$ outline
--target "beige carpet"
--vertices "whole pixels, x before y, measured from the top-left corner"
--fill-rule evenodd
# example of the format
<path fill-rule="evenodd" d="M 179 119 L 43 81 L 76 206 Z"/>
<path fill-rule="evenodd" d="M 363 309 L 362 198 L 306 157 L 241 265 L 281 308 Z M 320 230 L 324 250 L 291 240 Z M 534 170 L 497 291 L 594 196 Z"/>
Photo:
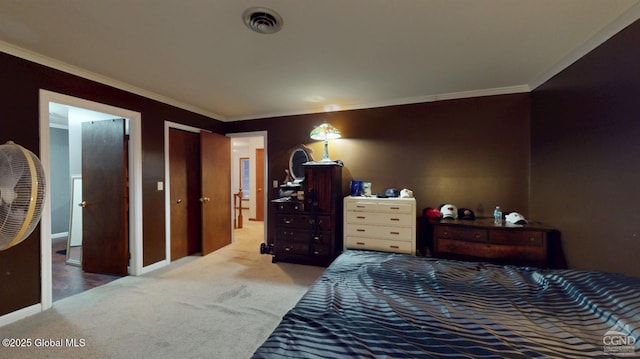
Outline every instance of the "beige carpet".
<path fill-rule="evenodd" d="M 14 338 L 32 342 L 29 348 L 0 348 L 0 358 L 248 358 L 266 338 L 284 315 L 299 299 L 325 268 L 284 263 L 271 264 L 271 256 L 259 254 L 259 245 L 262 241 L 262 222 L 247 222 L 244 229 L 236 230 L 236 242 L 205 257 L 189 257 L 173 262 L 170 266 L 139 277 L 126 277 L 54 303 L 54 307 L 47 311 L 0 328 L 0 338 Z"/>

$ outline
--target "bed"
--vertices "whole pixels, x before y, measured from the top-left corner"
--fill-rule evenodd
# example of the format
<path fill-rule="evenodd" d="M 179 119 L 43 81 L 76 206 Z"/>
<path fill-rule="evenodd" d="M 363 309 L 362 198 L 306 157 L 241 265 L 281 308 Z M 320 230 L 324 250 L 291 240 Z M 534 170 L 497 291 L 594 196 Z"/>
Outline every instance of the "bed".
<path fill-rule="evenodd" d="M 409 255 L 368 251 L 349 250 L 342 253 L 324 272 L 295 306 L 285 316 L 268 338 L 253 354 L 253 358 L 429 358 L 438 357 L 461 358 L 578 358 L 640 355 L 640 278 L 594 271 L 564 270 L 546 270 L 530 267 L 505 266 L 419 257 Z"/>

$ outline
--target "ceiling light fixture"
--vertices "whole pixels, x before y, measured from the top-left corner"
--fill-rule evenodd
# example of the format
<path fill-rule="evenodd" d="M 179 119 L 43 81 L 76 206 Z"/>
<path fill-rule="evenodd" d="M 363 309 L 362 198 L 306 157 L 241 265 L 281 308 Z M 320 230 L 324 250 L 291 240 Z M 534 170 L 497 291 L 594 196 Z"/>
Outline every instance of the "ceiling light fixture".
<path fill-rule="evenodd" d="M 278 13 L 271 9 L 262 7 L 253 7 L 245 10 L 242 16 L 246 26 L 253 31 L 262 34 L 272 34 L 280 31 L 283 25 L 283 21 L 281 16 Z"/>

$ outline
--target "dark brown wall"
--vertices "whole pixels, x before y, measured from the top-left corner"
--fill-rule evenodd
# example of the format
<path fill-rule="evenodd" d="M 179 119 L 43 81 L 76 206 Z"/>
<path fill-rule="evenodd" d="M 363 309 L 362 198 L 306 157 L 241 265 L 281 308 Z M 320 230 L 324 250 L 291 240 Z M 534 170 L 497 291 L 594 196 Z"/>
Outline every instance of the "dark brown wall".
<path fill-rule="evenodd" d="M 39 90 L 44 89 L 142 113 L 143 251 L 143 264 L 149 265 L 165 258 L 165 238 L 164 193 L 156 190 L 156 182 L 164 179 L 164 120 L 185 124 L 223 133 L 224 123 L 168 105 L 24 60 L 0 52 L 0 143 L 12 140 L 39 155 Z M 8 313 L 40 302 L 40 233 L 39 227 L 24 242 L 0 253 L 0 315 Z"/>
<path fill-rule="evenodd" d="M 570 267 L 617 272 L 640 276 L 640 215 L 637 209 L 640 202 L 638 187 L 640 180 L 640 48 L 640 22 L 637 21 L 532 92 L 532 120 L 531 203 L 532 215 L 557 224 L 562 230 L 564 248 Z"/>
<path fill-rule="evenodd" d="M 311 129 L 325 120 L 341 130 L 343 138 L 329 142 L 330 158 L 344 161 L 343 190 L 347 196 L 350 179 L 358 179 L 372 182 L 373 192 L 380 193 L 389 187 L 408 188 L 414 191 L 419 213 L 425 207 L 448 203 L 473 209 L 477 215 L 491 216 L 493 208 L 497 203 L 506 209 L 518 210 L 527 216 L 529 204 L 529 178 L 530 94 L 513 94 L 388 107 L 237 122 L 228 124 L 228 132 L 268 130 L 269 183 L 284 180 L 291 148 L 299 144 L 305 144 L 313 150 L 315 159 L 322 159 L 322 143 L 308 138 Z M 273 213 L 269 211 L 269 218 L 275 218 Z"/>

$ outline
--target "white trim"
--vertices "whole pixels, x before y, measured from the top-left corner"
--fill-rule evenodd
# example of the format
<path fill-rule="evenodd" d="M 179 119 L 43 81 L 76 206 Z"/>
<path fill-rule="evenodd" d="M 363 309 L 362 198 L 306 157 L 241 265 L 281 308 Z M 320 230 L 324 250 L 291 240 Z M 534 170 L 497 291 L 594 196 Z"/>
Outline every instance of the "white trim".
<path fill-rule="evenodd" d="M 264 235 L 263 242 L 267 244 L 267 236 L 268 232 L 267 228 L 268 206 L 268 195 L 270 186 L 268 186 L 269 182 L 268 175 L 268 132 L 265 130 L 261 131 L 232 133 L 225 134 L 226 136 L 231 138 L 252 137 L 263 137 L 264 159 L 264 173 L 263 196 L 264 210 L 263 231 Z M 231 208 L 233 208 L 233 195 L 231 195 Z M 233 227 L 232 228 L 232 241 L 234 236 Z M 231 218 L 231 224 L 233 225 L 233 218 Z M 233 210 L 232 215 L 233 217 Z"/>
<path fill-rule="evenodd" d="M 30 316 L 37 314 L 43 310 L 41 304 L 35 304 L 30 306 L 11 312 L 0 317 L 0 327 L 7 325 Z"/>
<path fill-rule="evenodd" d="M 0 41 L 0 51 L 36 63 L 62 71 L 87 79 L 101 83 L 155 100 L 212 118 L 222 121 L 226 120 L 225 116 L 208 111 L 202 109 L 150 91 L 86 70 L 40 54 L 20 47 L 4 41 Z"/>
<path fill-rule="evenodd" d="M 60 238 L 68 236 L 68 232 L 61 232 L 53 234 L 51 236 L 52 239 L 56 238 Z"/>
<path fill-rule="evenodd" d="M 163 260 L 157 262 L 143 267 L 138 275 L 143 275 L 166 266 L 167 265 L 168 265 L 167 261 Z"/>
<path fill-rule="evenodd" d="M 164 260 L 165 265 L 171 263 L 171 222 L 170 199 L 170 183 L 169 138 L 169 129 L 172 128 L 195 133 L 199 133 L 203 131 L 210 132 L 210 131 L 186 125 L 165 120 L 164 125 L 164 147 L 165 169 L 165 182 L 164 186 L 165 194 L 165 262 Z"/>
<path fill-rule="evenodd" d="M 403 98 L 391 99 L 379 102 L 363 103 L 348 105 L 341 105 L 338 111 L 342 111 L 366 109 L 402 105 L 416 104 L 430 102 L 454 99 L 458 99 L 498 95 L 520 93 L 530 92 L 530 86 L 525 84 L 506 87 L 466 91 L 422 96 Z M 295 111 L 276 113 L 253 115 L 233 118 L 226 121 L 238 121 L 269 118 L 272 117 L 280 117 L 319 113 L 325 113 L 324 107 L 302 111 Z"/>
<path fill-rule="evenodd" d="M 44 169 L 47 187 L 47 193 L 50 193 L 50 160 L 49 103 L 53 102 L 81 108 L 87 108 L 99 112 L 107 113 L 129 119 L 129 190 L 130 204 L 129 215 L 130 227 L 129 231 L 131 260 L 129 268 L 129 275 L 139 275 L 143 271 L 142 262 L 142 160 L 141 113 L 74 97 L 41 89 L 39 103 L 40 109 L 40 158 Z M 41 225 L 41 299 L 42 311 L 52 307 L 51 238 L 51 211 L 50 196 L 45 196 Z"/>
<path fill-rule="evenodd" d="M 529 86 L 532 91 L 544 83 L 599 46 L 631 24 L 640 18 L 640 3 L 637 3 L 624 13 L 617 19 L 606 26 L 586 42 L 571 52 L 549 69 L 530 81 Z"/>

